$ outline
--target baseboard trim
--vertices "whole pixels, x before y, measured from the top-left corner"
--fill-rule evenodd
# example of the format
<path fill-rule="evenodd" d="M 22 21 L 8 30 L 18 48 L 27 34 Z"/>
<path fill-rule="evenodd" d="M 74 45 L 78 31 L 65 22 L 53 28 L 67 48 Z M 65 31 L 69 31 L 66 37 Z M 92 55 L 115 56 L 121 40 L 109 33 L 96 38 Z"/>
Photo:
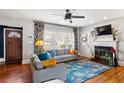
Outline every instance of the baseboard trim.
<path fill-rule="evenodd" d="M 118 65 L 120 66 L 124 66 L 124 61 L 118 61 Z"/>
<path fill-rule="evenodd" d="M 23 59 L 22 62 L 22 64 L 30 64 L 30 59 Z"/>
<path fill-rule="evenodd" d="M 5 62 L 5 58 L 0 58 L 0 62 Z"/>
<path fill-rule="evenodd" d="M 0 66 L 1 65 L 5 64 L 5 62 L 0 62 Z"/>

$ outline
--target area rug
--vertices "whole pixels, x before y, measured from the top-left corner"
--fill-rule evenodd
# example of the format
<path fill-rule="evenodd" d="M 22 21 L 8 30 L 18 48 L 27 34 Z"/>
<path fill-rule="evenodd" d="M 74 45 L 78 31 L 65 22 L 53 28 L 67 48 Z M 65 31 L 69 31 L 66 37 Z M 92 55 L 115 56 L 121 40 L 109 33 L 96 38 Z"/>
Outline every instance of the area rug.
<path fill-rule="evenodd" d="M 106 71 L 110 69 L 111 69 L 111 67 L 102 65 L 103 64 L 96 63 L 91 61 L 81 62 L 80 63 L 75 61 L 76 62 L 67 62 L 67 75 L 66 82 L 69 83 L 78 83 L 83 82 L 89 79 L 90 79 L 95 76 L 100 74 L 101 73 Z"/>

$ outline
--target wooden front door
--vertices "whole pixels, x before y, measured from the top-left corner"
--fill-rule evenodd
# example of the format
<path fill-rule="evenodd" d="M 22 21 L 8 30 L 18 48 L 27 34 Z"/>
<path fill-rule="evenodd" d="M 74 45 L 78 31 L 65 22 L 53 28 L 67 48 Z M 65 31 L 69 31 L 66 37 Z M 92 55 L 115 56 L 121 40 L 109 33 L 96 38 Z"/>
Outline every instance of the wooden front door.
<path fill-rule="evenodd" d="M 6 63 L 21 63 L 22 61 L 22 32 L 21 31 L 11 30 L 7 30 L 5 31 L 6 33 Z"/>

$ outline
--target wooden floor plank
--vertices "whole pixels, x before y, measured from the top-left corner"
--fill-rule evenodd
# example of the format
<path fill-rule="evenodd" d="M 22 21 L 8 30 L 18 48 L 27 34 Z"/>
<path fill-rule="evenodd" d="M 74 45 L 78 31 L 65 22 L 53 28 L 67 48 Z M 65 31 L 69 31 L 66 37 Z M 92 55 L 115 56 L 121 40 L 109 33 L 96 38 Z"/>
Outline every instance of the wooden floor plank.
<path fill-rule="evenodd" d="M 0 83 L 31 83 L 32 81 L 31 74 L 30 65 L 28 64 L 13 64 L 9 65 L 0 65 Z M 88 79 L 90 80 L 85 81 L 85 83 L 124 83 L 124 67 L 119 66 L 114 68 L 113 68 L 99 75 L 94 77 L 95 78 Z"/>
<path fill-rule="evenodd" d="M 24 65 L 20 64 L 12 64 L 10 65 L 1 65 L 0 68 L 0 82 L 3 83 L 28 83 L 32 82 L 31 76 L 30 65 L 28 64 L 22 64 Z"/>

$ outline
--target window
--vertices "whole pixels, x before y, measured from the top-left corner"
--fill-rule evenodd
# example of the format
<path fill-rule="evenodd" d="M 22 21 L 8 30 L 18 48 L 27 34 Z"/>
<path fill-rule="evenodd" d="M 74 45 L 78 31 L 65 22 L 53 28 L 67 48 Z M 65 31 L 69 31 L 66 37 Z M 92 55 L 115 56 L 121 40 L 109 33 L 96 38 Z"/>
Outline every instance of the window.
<path fill-rule="evenodd" d="M 74 48 L 74 35 L 73 31 L 68 31 L 70 32 L 64 31 L 45 31 L 44 36 L 44 49 L 48 50 L 51 49 L 67 48 Z"/>

